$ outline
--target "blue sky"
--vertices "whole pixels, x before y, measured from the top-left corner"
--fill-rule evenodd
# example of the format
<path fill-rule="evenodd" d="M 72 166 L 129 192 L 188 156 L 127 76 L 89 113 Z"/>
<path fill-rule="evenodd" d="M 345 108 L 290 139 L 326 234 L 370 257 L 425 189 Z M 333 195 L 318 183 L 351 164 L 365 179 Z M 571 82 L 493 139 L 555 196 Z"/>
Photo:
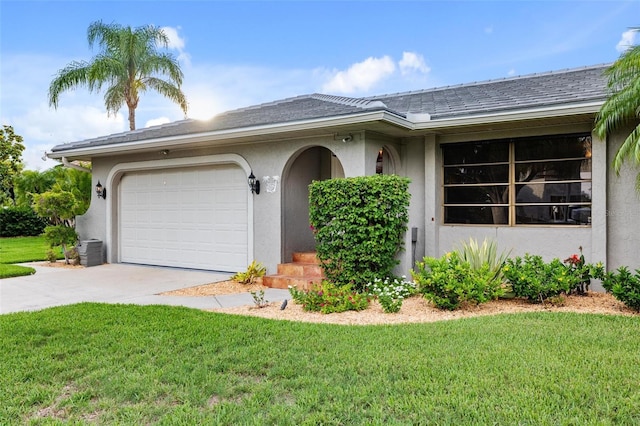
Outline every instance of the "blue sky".
<path fill-rule="evenodd" d="M 134 27 L 149 24 L 165 28 L 172 42 L 170 51 L 179 59 L 185 75 L 183 88 L 190 105 L 189 118 L 206 118 L 227 110 L 315 92 L 354 96 L 361 96 L 408 91 L 613 62 L 625 46 L 640 40 L 629 29 L 640 25 L 640 1 L 258 1 L 60 1 L 0 0 L 0 124 L 12 125 L 17 133 L 24 137 L 27 148 L 23 157 L 29 169 L 46 169 L 56 164 L 52 160 L 42 161 L 43 152 L 59 144 L 128 130 L 126 106 L 115 116 L 108 117 L 100 94 L 89 94 L 85 89 L 62 93 L 57 111 L 47 105 L 47 89 L 56 72 L 73 60 L 90 60 L 96 52 L 89 49 L 85 35 L 89 23 L 100 20 Z M 137 128 L 185 118 L 175 104 L 149 92 L 142 97 L 137 112 Z"/>

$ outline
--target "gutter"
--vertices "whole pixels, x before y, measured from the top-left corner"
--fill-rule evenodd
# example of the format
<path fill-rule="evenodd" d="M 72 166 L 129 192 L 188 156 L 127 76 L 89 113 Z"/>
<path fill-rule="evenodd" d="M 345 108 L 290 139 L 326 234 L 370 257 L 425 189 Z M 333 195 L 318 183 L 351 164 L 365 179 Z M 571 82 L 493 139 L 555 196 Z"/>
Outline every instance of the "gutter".
<path fill-rule="evenodd" d="M 81 171 L 86 172 L 91 174 L 93 170 L 78 165 L 73 163 L 69 162 L 65 156 L 61 157 L 62 164 L 66 167 L 75 169 Z"/>
<path fill-rule="evenodd" d="M 569 116 L 575 115 L 597 113 L 604 102 L 605 101 L 595 101 L 578 105 L 568 106 L 560 106 L 531 109 L 524 111 L 491 113 L 440 119 L 419 121 L 414 123 L 411 129 L 415 131 L 424 130 L 435 130 L 456 127 L 463 127 L 467 126 L 508 122 L 515 121 L 523 121 L 536 119 Z"/>

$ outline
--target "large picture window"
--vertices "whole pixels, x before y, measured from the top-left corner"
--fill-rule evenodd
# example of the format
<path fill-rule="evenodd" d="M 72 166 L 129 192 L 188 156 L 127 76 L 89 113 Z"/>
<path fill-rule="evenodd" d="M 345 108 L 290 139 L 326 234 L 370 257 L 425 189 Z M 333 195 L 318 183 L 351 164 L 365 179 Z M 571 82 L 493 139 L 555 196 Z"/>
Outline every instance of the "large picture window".
<path fill-rule="evenodd" d="M 537 225 L 590 225 L 591 218 L 591 136 L 587 134 L 574 135 L 560 135 L 449 144 L 442 145 L 443 159 L 444 222 L 450 224 Z"/>

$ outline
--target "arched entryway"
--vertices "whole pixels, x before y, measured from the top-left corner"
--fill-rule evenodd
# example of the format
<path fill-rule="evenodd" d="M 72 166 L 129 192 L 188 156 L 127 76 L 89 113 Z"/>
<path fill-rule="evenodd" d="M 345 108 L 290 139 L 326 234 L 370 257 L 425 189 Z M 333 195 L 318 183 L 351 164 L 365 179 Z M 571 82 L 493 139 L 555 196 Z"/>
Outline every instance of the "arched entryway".
<path fill-rule="evenodd" d="M 285 167 L 282 183 L 283 209 L 282 217 L 283 221 L 282 226 L 283 232 L 282 236 L 283 262 L 290 262 L 294 252 L 315 251 L 315 241 L 309 225 L 309 192 L 308 187 L 312 181 L 344 177 L 344 171 L 342 165 L 338 159 L 329 149 L 319 146 L 314 146 L 300 151 L 293 155 Z"/>
<path fill-rule="evenodd" d="M 395 158 L 397 155 L 394 150 L 386 146 L 384 146 L 379 149 L 378 154 L 376 161 L 376 174 L 381 174 L 390 175 L 396 173 L 396 164 Z"/>

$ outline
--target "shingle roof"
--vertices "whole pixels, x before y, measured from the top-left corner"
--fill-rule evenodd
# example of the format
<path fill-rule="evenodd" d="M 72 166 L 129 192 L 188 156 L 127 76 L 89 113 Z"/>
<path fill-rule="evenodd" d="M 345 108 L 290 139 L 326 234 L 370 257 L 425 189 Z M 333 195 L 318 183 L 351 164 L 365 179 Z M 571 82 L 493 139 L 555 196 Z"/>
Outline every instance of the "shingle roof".
<path fill-rule="evenodd" d="M 589 67 L 509 78 L 411 92 L 370 97 L 364 99 L 381 101 L 391 109 L 405 113 L 429 113 L 433 119 L 445 118 L 464 115 L 551 106 L 570 103 L 603 100 L 606 95 L 606 79 L 602 76 L 607 64 Z"/>
<path fill-rule="evenodd" d="M 410 92 L 360 98 L 355 98 L 318 94 L 304 95 L 226 112 L 206 121 L 188 119 L 158 126 L 55 146 L 53 152 L 92 146 L 98 146 L 153 139 L 266 125 L 275 125 L 298 121 L 337 117 L 369 111 L 388 111 L 402 117 L 412 114 L 428 115 L 434 120 L 470 115 L 553 106 L 604 100 L 606 96 L 606 80 L 602 74 L 608 65 L 596 66 L 480 82 Z"/>

